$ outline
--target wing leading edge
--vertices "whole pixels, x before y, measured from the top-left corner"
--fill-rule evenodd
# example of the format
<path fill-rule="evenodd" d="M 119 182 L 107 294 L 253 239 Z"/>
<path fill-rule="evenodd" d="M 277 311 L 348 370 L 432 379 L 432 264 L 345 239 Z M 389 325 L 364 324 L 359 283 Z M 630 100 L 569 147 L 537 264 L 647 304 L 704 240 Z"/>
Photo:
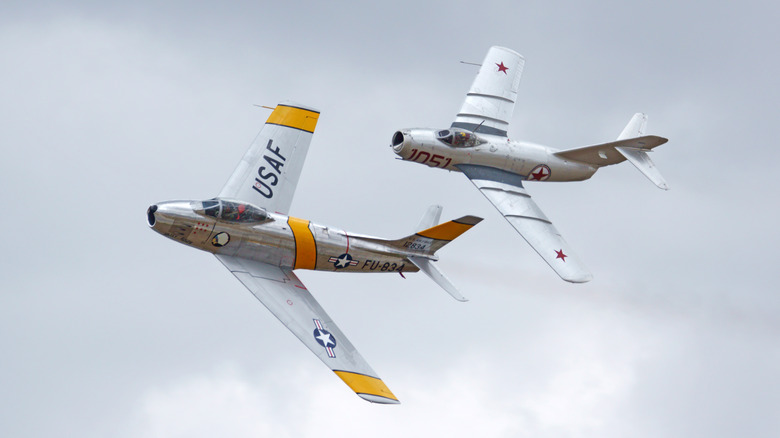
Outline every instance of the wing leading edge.
<path fill-rule="evenodd" d="M 386 404 L 396 404 L 400 402 L 363 358 L 310 293 L 294 273 L 290 270 L 246 259 L 222 255 L 215 256 L 249 289 L 251 293 L 324 363 L 360 397 L 370 402 Z"/>
<path fill-rule="evenodd" d="M 290 102 L 283 102 L 276 107 L 253 142 L 230 178 L 218 195 L 220 198 L 237 199 L 263 207 L 270 211 L 287 214 L 289 210 L 320 112 L 314 109 Z"/>
<path fill-rule="evenodd" d="M 566 281 L 576 283 L 586 282 L 592 280 L 592 275 L 566 242 L 560 233 L 532 199 L 522 185 L 522 177 L 513 173 L 490 167 L 464 164 L 457 166 L 529 244 L 560 277 Z"/>

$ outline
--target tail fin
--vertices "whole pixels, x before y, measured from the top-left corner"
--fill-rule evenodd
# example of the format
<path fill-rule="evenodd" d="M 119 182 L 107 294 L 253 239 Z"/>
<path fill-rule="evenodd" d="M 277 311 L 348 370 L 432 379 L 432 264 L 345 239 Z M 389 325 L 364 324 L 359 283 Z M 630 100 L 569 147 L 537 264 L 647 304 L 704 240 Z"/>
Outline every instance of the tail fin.
<path fill-rule="evenodd" d="M 618 137 L 617 140 L 621 140 L 639 137 L 642 137 L 644 134 L 647 122 L 647 115 L 642 113 L 636 113 L 629 122 Z"/>
<path fill-rule="evenodd" d="M 416 230 L 421 230 L 430 228 L 434 226 L 439 223 L 440 218 L 443 207 L 439 205 L 431 205 L 421 219 L 417 226 Z"/>

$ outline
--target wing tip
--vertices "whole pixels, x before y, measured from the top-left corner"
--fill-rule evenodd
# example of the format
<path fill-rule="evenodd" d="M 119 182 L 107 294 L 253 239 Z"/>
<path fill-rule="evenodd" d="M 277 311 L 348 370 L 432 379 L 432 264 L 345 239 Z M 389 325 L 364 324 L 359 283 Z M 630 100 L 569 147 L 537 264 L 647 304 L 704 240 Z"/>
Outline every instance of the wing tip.
<path fill-rule="evenodd" d="M 387 404 L 391 405 L 400 404 L 400 401 L 396 399 L 369 394 L 361 393 L 357 393 L 358 396 L 369 402 L 377 404 Z"/>
<path fill-rule="evenodd" d="M 593 275 L 589 272 L 584 272 L 586 273 L 581 273 L 575 276 L 561 276 L 561 278 L 568 282 L 573 283 L 587 283 L 593 279 Z"/>
<path fill-rule="evenodd" d="M 336 375 L 340 378 L 359 396 L 364 399 L 373 403 L 392 404 L 400 403 L 396 397 L 384 383 L 380 378 L 351 371 L 337 370 L 333 370 Z"/>

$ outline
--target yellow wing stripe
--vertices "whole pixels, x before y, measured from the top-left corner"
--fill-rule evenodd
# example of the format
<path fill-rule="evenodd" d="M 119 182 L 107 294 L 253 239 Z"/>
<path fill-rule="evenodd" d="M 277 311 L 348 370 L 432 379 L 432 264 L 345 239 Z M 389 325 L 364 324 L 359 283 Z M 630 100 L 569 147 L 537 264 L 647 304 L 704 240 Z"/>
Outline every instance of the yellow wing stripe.
<path fill-rule="evenodd" d="M 343 371 L 333 371 L 357 394 L 365 394 L 382 397 L 397 401 L 398 400 L 381 379 L 376 378 L 360 374 Z"/>
<path fill-rule="evenodd" d="M 462 223 L 454 221 L 451 221 L 419 232 L 417 234 L 423 237 L 439 240 L 451 241 L 470 229 L 475 224 Z"/>
<path fill-rule="evenodd" d="M 315 269 L 317 252 L 314 237 L 309 227 L 309 221 L 292 217 L 288 217 L 288 223 L 294 235 L 296 256 L 295 258 L 294 269 Z"/>
<path fill-rule="evenodd" d="M 274 110 L 269 117 L 266 123 L 290 127 L 312 133 L 314 132 L 318 119 L 320 113 L 304 109 L 280 104 Z"/>

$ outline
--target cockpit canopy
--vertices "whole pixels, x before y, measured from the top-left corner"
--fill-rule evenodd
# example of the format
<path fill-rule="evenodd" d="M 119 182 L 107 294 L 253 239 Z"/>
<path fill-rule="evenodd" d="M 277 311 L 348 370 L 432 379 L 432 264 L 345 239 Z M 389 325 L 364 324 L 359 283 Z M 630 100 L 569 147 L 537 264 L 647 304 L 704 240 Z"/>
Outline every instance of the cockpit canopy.
<path fill-rule="evenodd" d="M 264 222 L 269 220 L 267 212 L 263 209 L 247 203 L 236 201 L 222 200 L 217 198 L 199 202 L 195 202 L 193 207 L 197 213 L 212 217 L 221 220 L 246 223 L 258 222 Z"/>
<path fill-rule="evenodd" d="M 476 146 L 485 142 L 485 141 L 480 138 L 472 132 L 456 128 L 450 128 L 450 129 L 438 131 L 437 136 L 438 140 L 453 147 L 463 148 Z"/>

